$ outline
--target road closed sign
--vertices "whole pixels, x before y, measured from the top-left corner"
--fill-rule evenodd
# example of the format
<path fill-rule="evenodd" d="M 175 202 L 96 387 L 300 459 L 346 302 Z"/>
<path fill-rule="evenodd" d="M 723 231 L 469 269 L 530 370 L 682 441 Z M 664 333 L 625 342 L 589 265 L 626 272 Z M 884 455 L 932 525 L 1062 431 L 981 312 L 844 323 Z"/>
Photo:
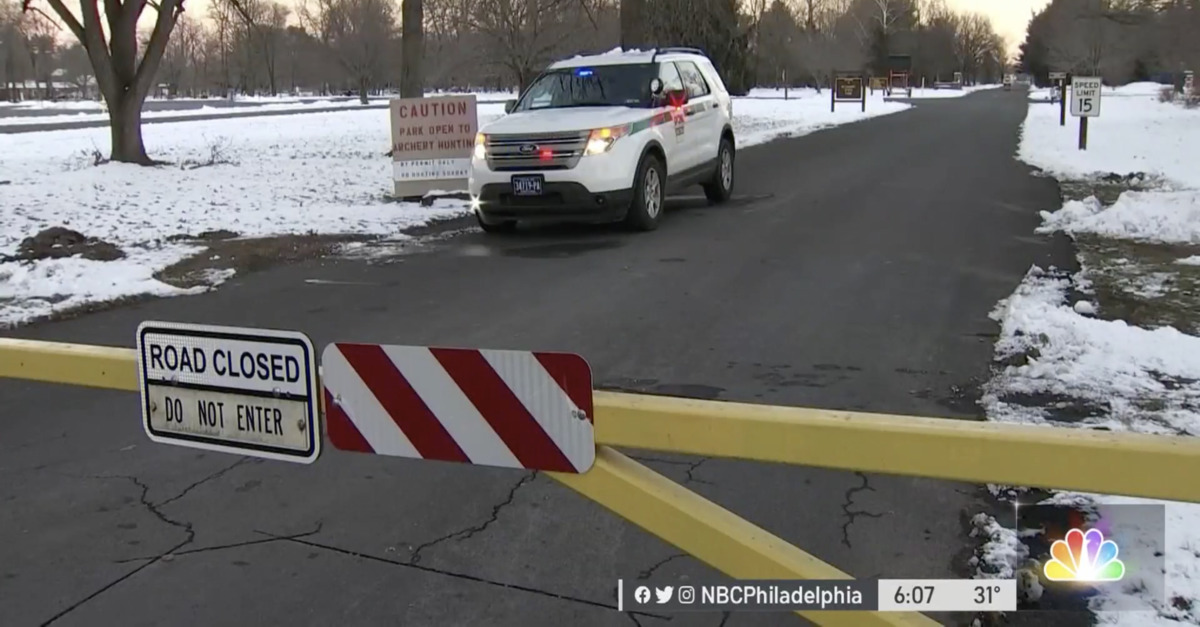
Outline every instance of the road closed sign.
<path fill-rule="evenodd" d="M 137 330 L 137 356 L 144 428 L 152 441 L 256 457 L 303 463 L 313 463 L 320 454 L 318 367 L 312 342 L 299 332 L 146 321 Z"/>
<path fill-rule="evenodd" d="M 1079 117 L 1096 117 L 1100 116 L 1102 79 L 1098 77 L 1081 77 L 1077 76 L 1072 78 L 1071 85 L 1071 104 L 1070 111 L 1072 116 Z"/>

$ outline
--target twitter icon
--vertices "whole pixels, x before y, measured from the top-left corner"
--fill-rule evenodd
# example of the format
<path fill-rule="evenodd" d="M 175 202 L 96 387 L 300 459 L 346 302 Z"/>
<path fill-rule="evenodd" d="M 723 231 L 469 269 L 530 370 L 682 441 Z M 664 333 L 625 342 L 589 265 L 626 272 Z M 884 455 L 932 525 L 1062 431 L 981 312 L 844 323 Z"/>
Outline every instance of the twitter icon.
<path fill-rule="evenodd" d="M 663 604 L 668 603 L 671 599 L 673 594 L 674 586 L 667 586 L 663 588 L 655 588 L 655 593 L 657 604 Z"/>

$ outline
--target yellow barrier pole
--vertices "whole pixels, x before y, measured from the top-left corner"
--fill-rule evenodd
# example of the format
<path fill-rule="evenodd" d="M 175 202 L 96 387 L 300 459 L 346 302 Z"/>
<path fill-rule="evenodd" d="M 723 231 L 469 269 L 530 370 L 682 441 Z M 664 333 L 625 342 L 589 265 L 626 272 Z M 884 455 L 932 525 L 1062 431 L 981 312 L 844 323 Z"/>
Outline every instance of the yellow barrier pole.
<path fill-rule="evenodd" d="M 544 473 L 707 564 L 736 579 L 852 579 L 847 574 L 745 520 L 609 447 L 598 447 L 595 465 L 585 474 Z M 920 614 L 894 613 L 810 611 L 796 613 L 820 625 L 837 627 L 904 626 L 938 626 L 937 622 Z"/>
<path fill-rule="evenodd" d="M 1037 487 L 1200 503 L 1200 481 L 1171 481 L 1170 477 L 1200 477 L 1200 438 L 1174 437 L 1078 429 L 927 418 L 596 392 L 596 441 L 606 445 L 716 457 L 722 457 L 981 483 Z"/>
<path fill-rule="evenodd" d="M 661 451 L 960 481 L 1038 487 L 1200 503 L 1200 482 L 1166 480 L 1162 478 L 1200 476 L 1200 439 L 825 410 L 595 392 L 597 444 Z M 0 338 L 0 376 L 137 392 L 134 350 Z"/>
<path fill-rule="evenodd" d="M 80 386 L 138 392 L 138 388 L 135 349 L 7 338 L 0 338 L 0 378 L 13 378 Z"/>
<path fill-rule="evenodd" d="M 852 579 L 849 575 L 824 562 L 610 448 L 598 447 L 596 460 L 591 470 L 583 475 L 551 473 L 546 474 L 709 565 L 737 579 Z M 130 391 L 137 391 L 135 350 L 0 338 L 0 377 L 4 377 Z M 921 614 L 813 611 L 797 613 L 822 626 L 935 627 L 939 624 Z"/>

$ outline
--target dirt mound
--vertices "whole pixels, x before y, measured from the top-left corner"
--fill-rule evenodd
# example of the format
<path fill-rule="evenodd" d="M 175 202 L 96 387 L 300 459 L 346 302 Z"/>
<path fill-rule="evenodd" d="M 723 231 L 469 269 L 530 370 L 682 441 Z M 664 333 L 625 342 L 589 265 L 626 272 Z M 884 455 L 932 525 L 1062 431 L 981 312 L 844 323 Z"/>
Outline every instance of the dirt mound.
<path fill-rule="evenodd" d="M 77 255 L 85 259 L 97 261 L 111 261 L 125 258 L 125 253 L 115 245 L 93 237 L 88 237 L 79 232 L 62 227 L 49 227 L 32 236 L 26 238 L 19 244 L 16 256 L 0 256 L 0 261 L 28 261 L 71 257 Z"/>

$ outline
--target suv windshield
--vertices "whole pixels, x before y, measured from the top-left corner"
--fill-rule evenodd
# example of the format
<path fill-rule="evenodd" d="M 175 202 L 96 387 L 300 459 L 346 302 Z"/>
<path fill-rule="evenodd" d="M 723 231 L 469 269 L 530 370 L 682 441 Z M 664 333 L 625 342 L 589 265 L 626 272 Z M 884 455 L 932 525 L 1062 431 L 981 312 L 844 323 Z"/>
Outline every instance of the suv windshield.
<path fill-rule="evenodd" d="M 649 83 L 655 75 L 654 64 L 628 64 L 554 69 L 541 74 L 529 87 L 513 111 L 523 111 L 552 108 L 599 106 L 649 107 L 650 103 Z"/>

